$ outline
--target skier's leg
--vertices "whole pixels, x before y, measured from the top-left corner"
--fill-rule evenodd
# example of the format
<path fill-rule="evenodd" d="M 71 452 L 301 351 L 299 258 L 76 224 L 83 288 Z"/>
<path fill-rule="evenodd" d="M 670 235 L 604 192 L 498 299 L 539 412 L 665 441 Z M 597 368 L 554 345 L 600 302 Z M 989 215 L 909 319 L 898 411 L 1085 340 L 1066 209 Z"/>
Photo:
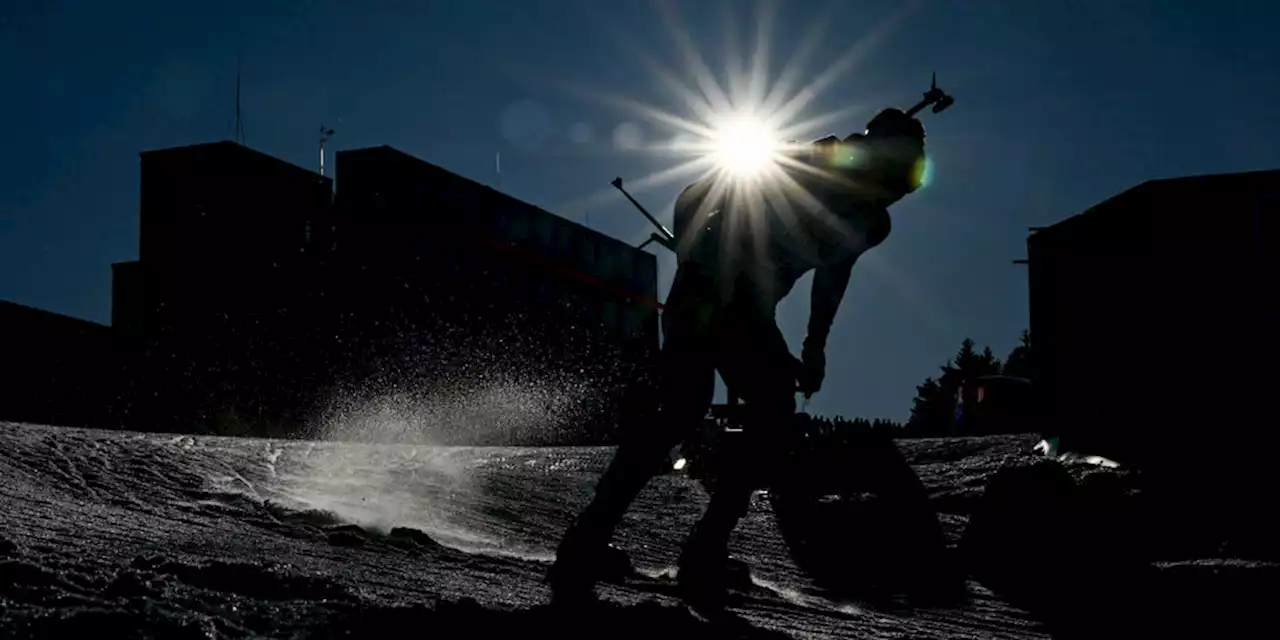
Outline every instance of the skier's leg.
<path fill-rule="evenodd" d="M 662 353 L 665 372 L 663 376 L 663 404 L 654 421 L 624 435 L 609 465 L 596 486 L 593 500 L 584 510 L 561 544 L 561 552 L 569 546 L 583 545 L 595 548 L 607 544 L 628 507 L 651 478 L 662 471 L 669 462 L 668 455 L 704 417 L 714 391 L 714 369 L 711 363 L 674 350 Z"/>
<path fill-rule="evenodd" d="M 707 284 L 704 274 L 682 266 L 677 274 L 663 318 L 664 342 L 659 358 L 660 408 L 654 420 L 625 433 L 612 461 L 597 485 L 592 501 L 566 533 L 557 550 L 557 560 L 551 576 L 553 589 L 558 592 L 587 590 L 594 582 L 593 570 L 599 567 L 599 554 L 604 551 L 628 507 L 652 476 L 661 472 L 670 452 L 704 417 L 714 394 L 714 364 L 712 346 L 709 341 L 711 315 L 714 311 L 703 294 Z"/>
<path fill-rule="evenodd" d="M 725 462 L 707 509 L 688 539 L 680 559 L 680 575 L 687 594 L 706 599 L 723 597 L 729 539 L 738 522 L 748 511 L 752 495 L 766 470 L 786 428 L 794 422 L 795 402 L 794 360 L 773 318 L 771 309 L 757 309 L 740 304 L 726 308 L 726 320 L 718 328 L 719 343 L 718 367 L 728 386 L 739 391 L 750 412 L 740 445 L 722 455 Z"/>

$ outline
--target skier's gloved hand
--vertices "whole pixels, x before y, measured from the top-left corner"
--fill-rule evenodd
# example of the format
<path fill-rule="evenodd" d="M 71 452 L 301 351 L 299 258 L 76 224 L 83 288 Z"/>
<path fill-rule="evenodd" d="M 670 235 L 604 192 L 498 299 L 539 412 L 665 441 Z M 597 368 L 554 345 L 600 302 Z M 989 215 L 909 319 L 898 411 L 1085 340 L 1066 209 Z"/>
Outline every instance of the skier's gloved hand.
<path fill-rule="evenodd" d="M 808 398 L 820 390 L 824 379 L 826 362 L 825 355 L 825 342 L 811 337 L 806 337 L 803 346 L 797 374 L 798 389 Z"/>

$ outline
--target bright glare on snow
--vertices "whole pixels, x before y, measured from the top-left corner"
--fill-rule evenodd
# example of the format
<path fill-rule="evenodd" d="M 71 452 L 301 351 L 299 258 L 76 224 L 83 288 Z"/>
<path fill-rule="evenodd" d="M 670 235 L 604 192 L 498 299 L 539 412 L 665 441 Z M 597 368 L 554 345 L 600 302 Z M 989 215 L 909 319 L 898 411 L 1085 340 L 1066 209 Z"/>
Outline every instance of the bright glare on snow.
<path fill-rule="evenodd" d="M 1036 452 L 1063 462 L 1077 462 L 1105 468 L 1116 468 L 1120 466 L 1118 462 L 1101 456 L 1093 455 L 1084 455 L 1073 452 L 1062 452 L 1058 451 L 1057 438 L 1040 440 L 1032 449 Z"/>
<path fill-rule="evenodd" d="M 1047 440 L 1040 440 L 1033 448 L 1034 451 L 1043 455 L 1050 456 L 1055 455 L 1056 450 L 1053 444 Z"/>

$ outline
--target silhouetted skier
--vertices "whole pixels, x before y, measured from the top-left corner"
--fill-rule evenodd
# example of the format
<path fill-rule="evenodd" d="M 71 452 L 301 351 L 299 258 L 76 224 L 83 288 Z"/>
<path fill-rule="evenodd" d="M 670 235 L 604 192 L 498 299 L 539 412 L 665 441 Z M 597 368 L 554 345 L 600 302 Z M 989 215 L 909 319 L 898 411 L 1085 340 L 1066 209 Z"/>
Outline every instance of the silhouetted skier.
<path fill-rule="evenodd" d="M 825 349 L 829 332 L 858 256 L 886 240 L 891 228 L 887 207 L 919 187 L 924 159 L 924 129 L 919 121 L 896 109 L 886 109 L 870 121 L 865 134 L 856 134 L 842 141 L 833 136 L 814 142 L 800 159 L 809 169 L 782 165 L 787 177 L 762 185 L 753 197 L 748 184 L 722 191 L 711 177 L 688 186 L 674 203 L 678 266 L 662 318 L 664 342 L 659 357 L 660 408 L 655 420 L 624 435 L 612 462 L 597 485 L 594 499 L 562 539 L 549 578 L 557 602 L 589 596 L 603 566 L 612 536 L 623 515 L 648 480 L 669 464 L 669 452 L 702 423 L 713 400 L 715 371 L 748 405 L 747 446 L 735 453 L 720 474 L 706 512 L 687 540 L 679 561 L 678 581 L 685 600 L 701 607 L 725 604 L 729 536 L 746 512 L 772 447 L 794 419 L 797 388 L 808 396 L 820 390 L 825 373 Z M 814 269 L 811 311 L 800 359 L 794 358 L 775 321 L 776 306 L 801 276 Z M 783 201 L 767 197 L 770 191 L 786 194 Z"/>

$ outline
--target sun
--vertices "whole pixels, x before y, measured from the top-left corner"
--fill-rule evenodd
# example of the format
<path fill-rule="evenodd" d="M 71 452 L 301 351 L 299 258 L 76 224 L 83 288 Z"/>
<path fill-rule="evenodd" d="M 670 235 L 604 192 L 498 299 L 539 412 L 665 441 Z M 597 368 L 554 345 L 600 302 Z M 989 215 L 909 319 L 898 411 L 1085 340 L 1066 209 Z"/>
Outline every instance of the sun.
<path fill-rule="evenodd" d="M 776 163 L 782 146 L 777 132 L 763 119 L 750 114 L 736 114 L 726 118 L 715 126 L 710 137 L 710 158 L 717 169 L 734 178 L 750 180 L 761 176 Z"/>
<path fill-rule="evenodd" d="M 672 111 L 624 94 L 605 91 L 568 81 L 556 80 L 566 89 L 590 100 L 615 107 L 651 123 L 655 135 L 641 144 L 628 146 L 627 151 L 640 151 L 676 160 L 648 175 L 628 182 L 632 193 L 678 184 L 701 182 L 710 186 L 709 201 L 728 196 L 744 219 L 762 220 L 767 215 L 794 219 L 793 202 L 812 209 L 815 202 L 810 187 L 830 174 L 829 158 L 817 157 L 811 142 L 850 130 L 852 118 L 883 102 L 872 95 L 861 95 L 853 102 L 844 96 L 834 110 L 811 113 L 816 99 L 845 76 L 916 8 L 916 3 L 906 3 L 823 67 L 807 69 L 807 60 L 821 48 L 829 19 L 823 17 L 797 44 L 796 51 L 779 67 L 770 55 L 778 5 L 763 3 L 757 7 L 754 45 L 747 53 L 738 41 L 737 10 L 726 15 L 724 77 L 717 77 L 699 47 L 701 40 L 688 31 L 674 5 L 659 3 L 679 57 L 674 63 L 661 61 L 656 53 L 637 43 L 632 48 L 640 62 L 671 94 L 666 101 L 682 104 L 683 111 Z M 603 188 L 585 199 L 586 204 L 604 204 L 616 198 L 616 190 Z M 576 199 L 570 206 L 582 206 L 582 199 Z"/>

